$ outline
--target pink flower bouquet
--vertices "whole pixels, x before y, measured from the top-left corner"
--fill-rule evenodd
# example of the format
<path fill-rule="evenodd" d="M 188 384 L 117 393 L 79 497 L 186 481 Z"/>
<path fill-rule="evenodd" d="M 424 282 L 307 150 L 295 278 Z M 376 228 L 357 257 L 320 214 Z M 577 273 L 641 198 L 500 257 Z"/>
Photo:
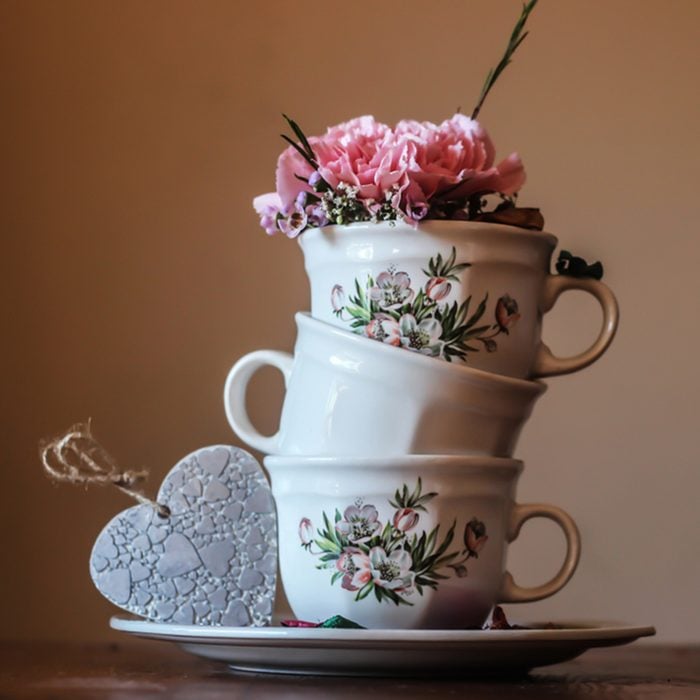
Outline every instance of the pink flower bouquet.
<path fill-rule="evenodd" d="M 296 138 L 283 137 L 289 145 L 277 160 L 276 191 L 254 198 L 254 206 L 267 234 L 282 233 L 293 239 L 307 228 L 364 221 L 374 222 L 399 220 L 414 224 L 426 219 L 490 220 L 542 229 L 542 221 L 537 209 L 516 209 L 514 198 L 526 179 L 523 164 L 515 152 L 497 164 L 494 146 L 486 130 L 476 119 L 487 95 L 527 33 L 523 32 L 526 20 L 538 0 L 530 0 L 524 7 L 500 62 L 488 75 L 477 104 L 470 117 L 459 113 L 438 124 L 403 119 L 393 128 L 366 115 L 329 128 L 323 136 L 307 138 L 296 123 L 285 116 Z M 493 212 L 485 212 L 485 195 L 498 194 L 502 201 Z"/>
<path fill-rule="evenodd" d="M 293 238 L 308 227 L 366 221 L 402 220 L 414 223 L 426 218 L 467 218 L 470 198 L 495 193 L 506 196 L 515 194 L 525 181 L 525 172 L 519 156 L 515 153 L 495 164 L 495 149 L 489 135 L 480 123 L 462 114 L 456 114 L 438 125 L 429 122 L 401 121 L 393 129 L 367 115 L 330 128 L 323 136 L 304 139 L 310 149 L 307 158 L 299 152 L 299 147 L 290 145 L 279 157 L 276 175 L 276 192 L 259 196 L 253 201 L 262 225 L 269 234 L 281 232 Z"/>

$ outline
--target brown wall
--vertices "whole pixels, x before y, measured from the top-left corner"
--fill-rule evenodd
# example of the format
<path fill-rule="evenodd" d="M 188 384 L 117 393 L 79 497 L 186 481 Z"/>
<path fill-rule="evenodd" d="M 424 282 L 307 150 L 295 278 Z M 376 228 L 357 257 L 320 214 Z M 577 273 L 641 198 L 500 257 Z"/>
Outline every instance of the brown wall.
<path fill-rule="evenodd" d="M 308 304 L 300 252 L 292 241 L 265 237 L 250 206 L 252 196 L 272 189 L 283 111 L 293 115 L 311 135 L 340 120 L 367 113 L 390 123 L 405 117 L 440 121 L 460 106 L 468 111 L 520 8 L 515 0 L 313 2 L 0 0 L 0 127 L 3 340 L 2 475 L 0 500 L 2 636 L 103 638 L 112 608 L 93 590 L 86 568 L 91 545 L 101 526 L 128 502 L 118 493 L 53 486 L 40 474 L 36 441 L 91 415 L 97 433 L 124 465 L 152 469 L 151 490 L 177 459 L 198 446 L 234 440 L 223 415 L 220 390 L 227 370 L 235 358 L 257 347 L 292 348 L 294 311 Z M 481 112 L 502 156 L 518 149 L 530 175 L 520 201 L 543 208 L 549 228 L 574 252 L 603 261 L 624 313 L 619 335 L 610 353 L 586 373 L 552 380 L 524 435 L 519 453 L 527 462 L 519 498 L 554 502 L 568 509 L 579 522 L 586 546 L 578 575 L 561 595 L 523 611 L 521 617 L 614 618 L 657 625 L 664 639 L 697 639 L 699 568 L 698 326 L 698 96 L 700 3 L 693 0 L 544 0 L 532 16 L 532 34 Z M 535 583 L 555 568 L 561 545 L 547 526 L 531 525 L 512 551 L 512 568 L 527 583 Z M 573 294 L 545 324 L 548 342 L 562 352 L 579 349 L 599 323 L 593 305 Z M 251 410 L 272 429 L 281 392 L 277 378 L 261 377 Z"/>

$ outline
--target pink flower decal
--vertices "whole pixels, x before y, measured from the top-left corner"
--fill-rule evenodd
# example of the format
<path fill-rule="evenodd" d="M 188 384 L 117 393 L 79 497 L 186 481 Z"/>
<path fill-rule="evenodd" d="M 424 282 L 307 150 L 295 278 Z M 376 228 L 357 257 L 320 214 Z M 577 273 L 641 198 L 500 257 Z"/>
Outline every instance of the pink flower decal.
<path fill-rule="evenodd" d="M 370 581 L 372 577 L 369 558 L 362 550 L 356 547 L 345 547 L 341 553 L 336 563 L 337 570 L 343 574 L 341 586 L 345 589 L 351 591 L 356 591 L 360 589 Z"/>
<path fill-rule="evenodd" d="M 401 346 L 401 331 L 398 322 L 389 315 L 381 313 L 376 313 L 373 319 L 364 327 L 364 332 L 367 337 L 392 345 L 397 346 Z"/>
<path fill-rule="evenodd" d="M 299 537 L 303 546 L 307 548 L 311 546 L 313 539 L 314 534 L 313 530 L 313 526 L 311 520 L 307 518 L 302 518 L 299 525 L 298 531 Z"/>
<path fill-rule="evenodd" d="M 420 269 L 427 278 L 423 286 L 415 292 L 408 274 L 391 266 L 377 275 L 376 282 L 367 276 L 364 289 L 357 277 L 346 302 L 343 294 L 342 316 L 335 308 L 336 301 L 331 300 L 334 315 L 351 324 L 352 331 L 372 339 L 450 362 L 456 359 L 466 362 L 468 354 L 482 349 L 490 353 L 498 351 L 497 336 L 509 334 L 509 330 L 520 318 L 517 301 L 507 294 L 500 297 L 494 307 L 495 322 L 486 322 L 484 317 L 488 309 L 489 293 L 485 292 L 481 301 L 472 303 L 471 295 L 467 299 L 446 301 L 454 287 L 461 284 L 461 277 L 472 263 L 456 260 L 456 248 L 452 246 L 450 252 L 440 251 L 428 260 L 426 267 Z"/>
<path fill-rule="evenodd" d="M 330 579 L 331 586 L 340 581 L 341 588 L 354 594 L 354 601 L 361 601 L 372 594 L 378 603 L 388 602 L 397 605 L 413 605 L 408 598 L 416 593 L 422 597 L 426 588 L 436 589 L 442 580 L 449 577 L 438 571 L 451 569 L 458 578 L 468 575 L 464 565 L 486 542 L 485 525 L 475 518 L 468 522 L 465 529 L 465 544 L 470 550 L 450 550 L 457 524 L 456 520 L 450 524 L 435 524 L 432 530 L 405 534 L 418 526 L 420 512 L 428 513 L 428 503 L 439 494 L 433 491 L 424 492 L 420 476 L 412 489 L 406 483 L 396 489 L 393 498 L 387 499 L 394 513 L 390 520 L 381 523 L 377 508 L 358 499 L 341 513 L 338 507 L 332 514 L 322 513 L 323 525 L 317 529 L 315 540 L 311 520 L 303 517 L 300 524 L 301 545 L 311 554 L 318 557 L 317 570 L 331 570 Z M 311 541 L 319 550 L 311 550 Z"/>
<path fill-rule="evenodd" d="M 333 312 L 336 316 L 340 316 L 343 310 L 345 303 L 345 294 L 342 285 L 337 284 L 333 286 L 331 293 L 331 304 Z"/>
<path fill-rule="evenodd" d="M 425 295 L 432 301 L 437 302 L 442 300 L 449 295 L 452 287 L 450 281 L 443 277 L 433 277 L 428 280 L 425 287 Z"/>
<path fill-rule="evenodd" d="M 411 301 L 414 295 L 414 293 L 410 286 L 411 282 L 409 275 L 405 272 L 392 273 L 391 271 L 383 271 L 377 277 L 376 284 L 369 289 L 369 297 L 378 304 L 380 308 L 387 310 L 396 309 Z"/>
<path fill-rule="evenodd" d="M 500 330 L 505 334 L 509 334 L 509 327 L 515 324 L 519 319 L 521 315 L 518 311 L 518 302 L 507 294 L 498 299 L 495 314 L 497 323 Z"/>
<path fill-rule="evenodd" d="M 336 524 L 336 531 L 341 535 L 347 538 L 352 544 L 359 544 L 368 541 L 380 527 L 378 520 L 378 512 L 374 506 L 369 504 L 360 507 L 355 505 L 347 507 L 344 512 L 343 519 Z"/>
<path fill-rule="evenodd" d="M 375 547 L 370 550 L 369 557 L 372 578 L 375 585 L 384 588 L 397 592 L 410 593 L 413 589 L 415 574 L 411 569 L 413 562 L 410 554 L 405 550 L 401 549 L 395 550 L 389 554 L 381 547 Z"/>
<path fill-rule="evenodd" d="M 418 322 L 414 316 L 410 314 L 405 314 L 400 318 L 399 323 L 401 335 L 401 344 L 404 348 L 432 356 L 439 356 L 441 351 L 441 346 L 440 339 L 442 332 L 442 327 L 439 321 L 434 318 L 430 317 Z"/>
<path fill-rule="evenodd" d="M 486 543 L 488 539 L 486 532 L 486 525 L 475 517 L 466 524 L 465 528 L 464 537 L 465 551 L 469 556 L 477 558 L 478 554 Z"/>
<path fill-rule="evenodd" d="M 395 529 L 401 532 L 406 532 L 415 527 L 419 519 L 419 515 L 417 511 L 412 508 L 403 508 L 395 512 L 393 520 L 393 525 Z"/>

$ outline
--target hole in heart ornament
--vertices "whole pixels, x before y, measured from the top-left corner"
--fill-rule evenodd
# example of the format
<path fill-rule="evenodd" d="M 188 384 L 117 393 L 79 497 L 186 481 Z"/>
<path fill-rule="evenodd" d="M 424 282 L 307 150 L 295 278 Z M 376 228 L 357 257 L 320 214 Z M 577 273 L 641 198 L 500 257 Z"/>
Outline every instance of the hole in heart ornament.
<path fill-rule="evenodd" d="M 275 506 L 265 475 L 256 460 L 240 448 L 221 445 L 198 449 L 178 462 L 165 478 L 158 493 L 157 502 L 170 508 L 170 517 L 160 517 L 153 505 L 143 504 L 129 508 L 112 519 L 97 538 L 90 558 L 90 572 L 97 589 L 111 602 L 127 611 L 154 621 L 215 626 L 261 626 L 270 624 L 275 591 L 277 566 L 277 528 Z"/>

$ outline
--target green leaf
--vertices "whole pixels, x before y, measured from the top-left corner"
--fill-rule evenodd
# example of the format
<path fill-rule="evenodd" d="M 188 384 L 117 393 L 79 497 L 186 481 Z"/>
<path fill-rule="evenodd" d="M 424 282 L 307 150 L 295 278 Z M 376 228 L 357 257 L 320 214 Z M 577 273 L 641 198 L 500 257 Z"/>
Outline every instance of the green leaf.
<path fill-rule="evenodd" d="M 419 498 L 421 494 L 422 488 L 422 480 L 420 476 L 419 476 L 415 487 L 411 497 L 413 499 Z"/>
<path fill-rule="evenodd" d="M 464 326 L 464 330 L 467 330 L 476 324 L 480 319 L 483 315 L 485 311 L 488 299 L 488 292 L 483 300 L 482 300 L 474 313 Z"/>
<path fill-rule="evenodd" d="M 450 276 L 458 279 L 456 273 L 461 271 L 472 266 L 472 263 L 461 263 L 453 266 L 450 270 Z"/>
<path fill-rule="evenodd" d="M 433 548 L 436 538 L 437 532 L 437 528 L 434 528 L 429 534 L 426 541 L 426 551 L 431 552 Z"/>
<path fill-rule="evenodd" d="M 356 602 L 365 598 L 371 593 L 374 586 L 373 580 L 369 582 L 359 590 L 355 598 Z"/>
<path fill-rule="evenodd" d="M 416 577 L 415 582 L 420 584 L 420 585 L 429 587 L 432 589 L 437 589 L 437 583 L 433 578 L 432 574 L 423 574 Z"/>
<path fill-rule="evenodd" d="M 386 588 L 381 588 L 382 595 L 387 598 L 388 598 L 397 605 L 405 605 L 412 606 L 413 604 L 409 602 L 400 596 L 394 591 Z"/>
<path fill-rule="evenodd" d="M 483 326 L 480 326 L 476 328 L 473 328 L 462 335 L 462 338 L 465 339 L 472 338 L 478 336 L 487 331 L 491 329 L 491 325 L 487 325 Z"/>
<path fill-rule="evenodd" d="M 336 581 L 344 575 L 344 572 L 340 571 L 335 571 L 331 577 L 331 585 L 335 584 Z"/>
<path fill-rule="evenodd" d="M 346 306 L 346 309 L 353 318 L 362 320 L 368 323 L 372 319 L 371 315 L 368 311 L 363 308 L 356 306 Z"/>
<path fill-rule="evenodd" d="M 447 549 L 451 543 L 454 537 L 454 532 L 456 525 L 456 519 L 450 528 L 447 533 L 444 540 L 435 553 L 435 556 L 438 557 L 442 555 Z"/>
<path fill-rule="evenodd" d="M 425 552 L 426 542 L 426 534 L 424 530 L 422 534 L 419 539 L 414 552 L 415 556 L 411 557 L 418 561 L 422 561 Z"/>
<path fill-rule="evenodd" d="M 284 134 L 280 134 L 281 137 L 294 148 L 311 167 L 316 170 L 318 166 L 316 162 L 308 156 L 302 148 L 294 141 Z"/>
<path fill-rule="evenodd" d="M 445 263 L 445 271 L 452 271 L 456 258 L 456 247 L 452 245 L 451 253 L 450 255 Z"/>
<path fill-rule="evenodd" d="M 304 133 L 298 125 L 298 124 L 283 113 L 283 117 L 291 128 L 303 146 L 311 161 L 315 162 L 316 158 L 313 150 Z M 318 165 L 314 168 L 317 169 Z"/>
<path fill-rule="evenodd" d="M 315 540 L 316 544 L 325 552 L 334 552 L 340 555 L 341 548 L 338 544 L 331 540 L 324 537 L 320 537 Z"/>

